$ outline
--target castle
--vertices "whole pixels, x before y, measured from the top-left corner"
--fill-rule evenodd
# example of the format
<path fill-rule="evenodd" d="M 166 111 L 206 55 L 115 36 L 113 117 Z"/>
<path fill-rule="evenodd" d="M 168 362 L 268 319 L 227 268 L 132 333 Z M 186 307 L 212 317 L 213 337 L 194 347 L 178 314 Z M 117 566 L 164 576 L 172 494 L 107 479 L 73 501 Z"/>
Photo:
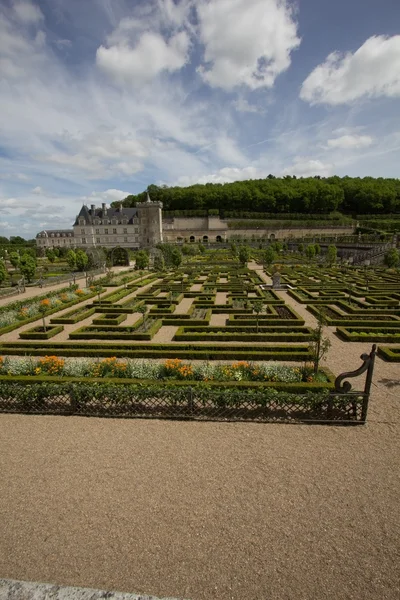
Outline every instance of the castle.
<path fill-rule="evenodd" d="M 150 248 L 161 242 L 182 244 L 199 242 L 208 243 L 221 243 L 243 239 L 280 239 L 301 238 L 313 235 L 348 235 L 353 233 L 354 225 L 339 226 L 334 224 L 327 226 L 308 228 L 301 225 L 277 226 L 272 219 L 267 226 L 251 229 L 235 228 L 241 226 L 233 219 L 222 219 L 218 216 L 210 215 L 202 217 L 162 217 L 162 202 L 152 202 L 148 194 L 146 202 L 138 203 L 134 208 L 116 207 L 107 207 L 105 203 L 98 209 L 93 203 L 89 208 L 84 204 L 74 222 L 72 230 L 44 230 L 37 234 L 36 239 L 37 247 L 45 249 L 59 247 L 88 249 L 98 247 L 112 248 L 119 247 L 129 249 Z"/>
<path fill-rule="evenodd" d="M 103 203 L 100 209 L 93 204 L 89 207 L 83 205 L 73 224 L 73 230 L 44 230 L 37 234 L 36 239 L 37 246 L 43 248 L 63 247 L 72 248 L 79 247 L 85 249 L 96 247 L 112 248 L 117 246 L 128 249 L 149 248 L 163 241 L 162 226 L 162 202 L 152 202 L 148 194 L 147 201 L 142 203 L 138 203 L 135 208 L 124 208 L 120 205 L 116 208 L 108 207 Z"/>

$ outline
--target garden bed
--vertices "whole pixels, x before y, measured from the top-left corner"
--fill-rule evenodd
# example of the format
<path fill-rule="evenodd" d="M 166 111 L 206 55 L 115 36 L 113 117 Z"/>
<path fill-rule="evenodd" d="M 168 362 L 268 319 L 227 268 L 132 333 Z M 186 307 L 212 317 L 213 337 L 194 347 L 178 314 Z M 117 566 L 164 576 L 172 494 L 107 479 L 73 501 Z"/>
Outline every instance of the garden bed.
<path fill-rule="evenodd" d="M 44 330 L 43 326 L 38 326 L 20 333 L 19 336 L 21 339 L 36 340 L 46 340 L 51 338 L 63 331 L 64 327 L 60 325 L 56 326 L 50 325 L 46 327 L 46 330 Z"/>

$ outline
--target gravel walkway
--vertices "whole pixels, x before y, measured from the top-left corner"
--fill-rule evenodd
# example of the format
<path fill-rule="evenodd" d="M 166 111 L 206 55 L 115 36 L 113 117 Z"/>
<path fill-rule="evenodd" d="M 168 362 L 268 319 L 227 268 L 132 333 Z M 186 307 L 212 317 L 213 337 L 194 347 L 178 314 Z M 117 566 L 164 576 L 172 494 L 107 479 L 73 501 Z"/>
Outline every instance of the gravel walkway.
<path fill-rule="evenodd" d="M 206 600 L 397 600 L 400 596 L 400 529 L 399 506 L 400 484 L 400 366 L 377 360 L 368 423 L 362 427 L 344 427 L 260 424 L 204 423 L 41 416 L 0 415 L 0 573 L 3 577 Z M 369 351 L 370 344 L 343 343 L 330 331 L 333 344 L 327 363 L 335 372 L 358 368 L 360 352 Z M 289 303 L 312 324 L 313 319 L 303 306 L 288 298 Z"/>

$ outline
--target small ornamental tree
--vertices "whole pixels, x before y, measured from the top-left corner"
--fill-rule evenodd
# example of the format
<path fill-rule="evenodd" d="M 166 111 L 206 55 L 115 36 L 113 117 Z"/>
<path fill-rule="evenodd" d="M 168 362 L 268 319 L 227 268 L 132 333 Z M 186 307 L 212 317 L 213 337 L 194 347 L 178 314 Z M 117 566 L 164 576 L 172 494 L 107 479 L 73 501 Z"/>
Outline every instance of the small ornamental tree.
<path fill-rule="evenodd" d="M 235 258 L 237 257 L 238 253 L 237 246 L 235 242 L 233 240 L 230 245 L 230 249 L 231 255 Z"/>
<path fill-rule="evenodd" d="M 319 244 L 317 242 L 315 245 L 314 243 L 315 252 L 316 256 L 320 255 L 321 251 L 321 248 Z"/>
<path fill-rule="evenodd" d="M 321 310 L 317 319 L 317 327 L 311 330 L 311 341 L 309 346 L 314 369 L 314 374 L 317 374 L 319 369 L 319 365 L 321 361 L 327 354 L 331 345 L 331 343 L 328 337 L 324 337 L 324 328 L 327 323 L 325 315 L 323 311 Z"/>
<path fill-rule="evenodd" d="M 297 249 L 300 254 L 303 254 L 304 252 L 304 245 L 305 244 L 302 243 L 298 244 L 298 245 Z"/>
<path fill-rule="evenodd" d="M 258 335 L 259 329 L 259 318 L 260 314 L 264 311 L 264 304 L 262 300 L 255 300 L 252 305 L 253 312 L 256 314 L 256 331 Z"/>
<path fill-rule="evenodd" d="M 314 259 L 316 254 L 315 247 L 315 246 L 311 244 L 307 246 L 306 251 L 306 257 L 310 260 Z"/>
<path fill-rule="evenodd" d="M 43 331 L 46 332 L 47 331 L 46 327 L 45 316 L 46 312 L 49 310 L 50 306 L 50 300 L 47 298 L 44 299 L 39 302 L 39 312 L 41 313 L 42 317 L 43 327 Z"/>
<path fill-rule="evenodd" d="M 240 262 L 243 267 L 246 267 L 248 262 L 250 259 L 250 250 L 248 246 L 241 246 L 239 250 L 238 257 Z"/>
<path fill-rule="evenodd" d="M 88 257 L 86 253 L 82 250 L 78 249 L 75 254 L 76 254 L 76 267 L 78 271 L 84 271 L 88 263 Z"/>
<path fill-rule="evenodd" d="M 126 290 L 127 288 L 127 284 L 130 280 L 130 277 L 126 276 L 124 276 L 121 281 L 122 281 L 122 282 L 124 286 Z"/>
<path fill-rule="evenodd" d="M 144 325 L 146 318 L 146 317 L 148 310 L 147 306 L 144 304 L 138 308 L 138 312 L 142 314 L 142 322 Z"/>
<path fill-rule="evenodd" d="M 172 266 L 176 267 L 175 268 L 179 267 L 182 262 L 182 253 L 179 248 L 176 247 L 172 249 L 171 256 L 171 260 Z"/>
<path fill-rule="evenodd" d="M 398 266 L 400 262 L 400 256 L 399 251 L 395 248 L 391 248 L 385 255 L 384 259 L 385 265 L 389 267 L 390 268 L 394 268 Z"/>
<path fill-rule="evenodd" d="M 5 280 L 7 276 L 7 271 L 5 265 L 5 264 L 1 259 L 0 262 L 0 283 L 3 283 Z"/>
<path fill-rule="evenodd" d="M 157 254 L 154 258 L 154 270 L 160 272 L 164 271 L 165 269 L 165 261 L 163 256 L 160 252 L 160 254 Z"/>
<path fill-rule="evenodd" d="M 71 270 L 75 269 L 76 267 L 76 254 L 72 249 L 68 250 L 66 257 L 66 261 Z"/>
<path fill-rule="evenodd" d="M 21 274 L 30 282 L 35 275 L 36 269 L 36 261 L 31 255 L 26 254 L 21 257 L 19 265 L 19 269 Z"/>
<path fill-rule="evenodd" d="M 139 270 L 143 270 L 147 268 L 149 264 L 149 257 L 147 253 L 143 250 L 142 250 L 138 252 L 137 253 L 135 259 L 135 269 Z"/>
<path fill-rule="evenodd" d="M 18 252 L 11 252 L 8 257 L 11 264 L 14 268 L 17 268 L 19 266 L 20 260 L 20 254 L 19 256 Z"/>
<path fill-rule="evenodd" d="M 56 254 L 54 250 L 50 248 L 46 250 L 46 256 L 49 262 L 53 264 L 55 262 L 56 258 Z"/>
<path fill-rule="evenodd" d="M 266 250 L 264 254 L 264 262 L 266 266 L 270 266 L 271 264 L 277 260 L 277 255 L 272 246 L 269 246 Z"/>
<path fill-rule="evenodd" d="M 335 245 L 330 245 L 328 248 L 326 259 L 328 265 L 331 266 L 336 263 L 337 257 L 337 249 Z"/>

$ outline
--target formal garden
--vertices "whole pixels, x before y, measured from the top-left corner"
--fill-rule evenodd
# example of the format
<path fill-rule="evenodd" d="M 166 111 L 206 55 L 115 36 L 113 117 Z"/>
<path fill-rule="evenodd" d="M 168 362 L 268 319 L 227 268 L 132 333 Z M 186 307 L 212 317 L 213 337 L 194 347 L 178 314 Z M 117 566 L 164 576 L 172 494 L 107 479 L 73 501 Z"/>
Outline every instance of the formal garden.
<path fill-rule="evenodd" d="M 245 255 L 220 248 L 190 256 L 176 268 L 165 267 L 163 271 L 140 271 L 131 269 L 98 277 L 88 288 L 73 285 L 26 299 L 14 300 L 0 307 L 0 411 L 97 415 L 302 421 L 365 422 L 370 386 L 353 392 L 350 384 L 329 369 L 330 331 L 349 352 L 353 342 L 365 342 L 361 368 L 359 355 L 350 352 L 349 369 L 371 371 L 375 357 L 370 345 L 378 343 L 377 353 L 382 360 L 400 362 L 400 276 L 395 269 L 310 264 L 307 260 L 294 264 L 286 260 L 273 264 L 257 249 Z M 302 304 L 311 319 L 299 314 Z"/>

